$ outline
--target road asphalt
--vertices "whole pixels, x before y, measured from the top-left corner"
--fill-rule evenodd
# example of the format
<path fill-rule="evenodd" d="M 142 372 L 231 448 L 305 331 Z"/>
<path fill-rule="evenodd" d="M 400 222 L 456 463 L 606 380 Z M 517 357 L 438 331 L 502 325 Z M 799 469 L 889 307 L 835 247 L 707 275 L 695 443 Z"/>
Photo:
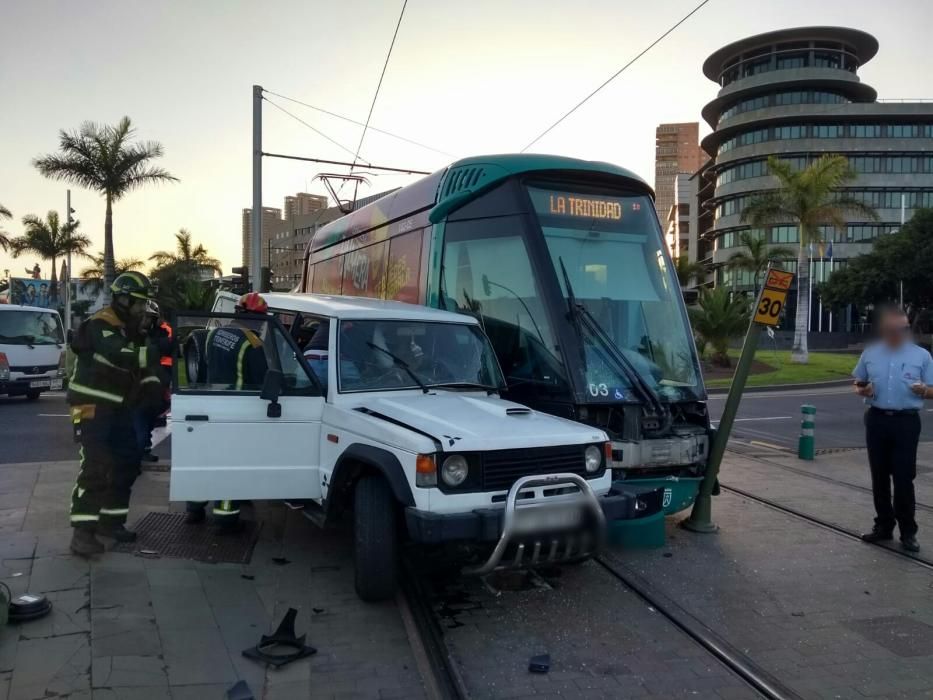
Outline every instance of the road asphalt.
<path fill-rule="evenodd" d="M 816 449 L 826 449 L 864 446 L 862 418 L 865 408 L 861 399 L 847 386 L 747 393 L 743 396 L 733 431 L 733 438 L 746 443 L 751 442 L 795 450 L 800 430 L 800 408 L 803 403 L 816 406 Z M 77 451 L 70 430 L 68 408 L 62 393 L 48 393 L 33 401 L 17 398 L 0 397 L 0 464 L 74 459 Z M 933 441 L 933 402 L 929 402 L 923 413 L 922 441 Z M 726 396 L 716 395 L 709 398 L 710 413 L 715 426 L 721 416 Z M 170 438 L 155 447 L 155 453 L 167 457 L 170 453 Z"/>

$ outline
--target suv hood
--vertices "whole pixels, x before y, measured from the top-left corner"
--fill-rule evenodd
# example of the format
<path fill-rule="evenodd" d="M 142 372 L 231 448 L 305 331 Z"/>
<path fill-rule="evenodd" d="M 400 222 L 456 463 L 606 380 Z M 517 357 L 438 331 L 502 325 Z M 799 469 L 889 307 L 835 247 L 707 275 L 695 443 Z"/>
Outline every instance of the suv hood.
<path fill-rule="evenodd" d="M 602 442 L 609 440 L 602 431 L 568 420 L 537 412 L 519 404 L 488 396 L 440 391 L 436 393 L 367 399 L 358 409 L 375 419 L 386 420 L 430 436 L 440 443 L 444 451 L 481 451 L 493 449 L 508 449 Z"/>

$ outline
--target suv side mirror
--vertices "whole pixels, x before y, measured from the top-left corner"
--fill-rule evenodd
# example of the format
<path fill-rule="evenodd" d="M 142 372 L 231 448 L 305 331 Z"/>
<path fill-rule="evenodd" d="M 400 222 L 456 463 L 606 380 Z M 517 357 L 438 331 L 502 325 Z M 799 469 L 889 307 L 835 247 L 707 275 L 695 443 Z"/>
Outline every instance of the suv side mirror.
<path fill-rule="evenodd" d="M 276 418 L 281 416 L 281 406 L 278 402 L 278 398 L 281 396 L 284 383 L 284 376 L 280 369 L 269 368 L 266 373 L 260 394 L 260 398 L 270 402 L 267 411 L 267 416 Z"/>

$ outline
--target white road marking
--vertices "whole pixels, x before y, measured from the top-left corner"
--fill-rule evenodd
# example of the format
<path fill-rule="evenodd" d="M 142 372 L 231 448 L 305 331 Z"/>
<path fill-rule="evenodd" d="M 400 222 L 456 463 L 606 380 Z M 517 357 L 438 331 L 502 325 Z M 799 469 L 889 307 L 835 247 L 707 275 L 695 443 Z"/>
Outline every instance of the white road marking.
<path fill-rule="evenodd" d="M 748 444 L 752 445 L 765 447 L 776 450 L 785 451 L 788 449 L 777 445 L 763 441 L 751 440 Z"/>
<path fill-rule="evenodd" d="M 757 417 L 735 418 L 733 422 L 754 421 L 760 421 L 779 420 L 792 419 L 792 416 L 776 416 L 774 417 Z M 721 420 L 714 420 L 710 422 L 718 424 Z"/>
<path fill-rule="evenodd" d="M 40 413 L 36 416 L 43 417 L 70 417 L 70 414 L 52 414 Z"/>
<path fill-rule="evenodd" d="M 809 397 L 814 396 L 824 396 L 850 394 L 855 395 L 850 385 L 846 385 L 841 387 L 819 390 L 790 390 L 782 391 L 778 390 L 772 391 L 751 392 L 747 391 L 743 393 L 742 398 L 744 400 L 764 399 L 803 396 Z M 726 400 L 727 394 L 708 395 L 707 401 L 720 400 Z"/>

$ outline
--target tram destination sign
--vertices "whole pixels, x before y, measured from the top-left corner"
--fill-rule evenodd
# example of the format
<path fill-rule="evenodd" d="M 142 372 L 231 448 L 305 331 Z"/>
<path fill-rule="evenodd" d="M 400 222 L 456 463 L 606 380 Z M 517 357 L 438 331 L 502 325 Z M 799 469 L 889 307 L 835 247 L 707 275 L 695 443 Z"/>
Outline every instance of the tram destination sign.
<path fill-rule="evenodd" d="M 793 273 L 776 270 L 769 270 L 764 286 L 759 296 L 753 321 L 759 324 L 770 326 L 778 325 L 781 312 L 784 308 L 786 298 L 794 277 Z"/>

